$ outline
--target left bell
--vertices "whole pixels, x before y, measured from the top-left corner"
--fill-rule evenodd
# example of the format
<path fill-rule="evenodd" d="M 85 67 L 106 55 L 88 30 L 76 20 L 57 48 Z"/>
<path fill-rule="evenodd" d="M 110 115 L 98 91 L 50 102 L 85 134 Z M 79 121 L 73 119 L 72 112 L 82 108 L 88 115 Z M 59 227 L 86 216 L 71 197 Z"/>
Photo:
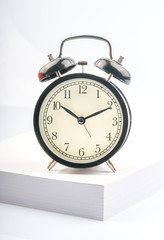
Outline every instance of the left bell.
<path fill-rule="evenodd" d="M 53 59 L 48 63 L 41 68 L 38 74 L 39 80 L 42 82 L 58 77 L 63 74 L 67 72 L 76 66 L 76 64 L 74 60 L 70 58 L 61 58 L 57 57 L 59 58 Z"/>

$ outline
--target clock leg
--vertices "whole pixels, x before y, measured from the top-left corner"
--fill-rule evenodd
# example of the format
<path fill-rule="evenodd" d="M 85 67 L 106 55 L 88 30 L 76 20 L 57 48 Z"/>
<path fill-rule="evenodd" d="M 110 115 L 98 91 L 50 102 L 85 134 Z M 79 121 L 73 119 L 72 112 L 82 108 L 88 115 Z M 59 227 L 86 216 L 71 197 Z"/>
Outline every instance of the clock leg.
<path fill-rule="evenodd" d="M 55 166 L 57 162 L 54 160 L 50 161 L 50 162 L 47 168 L 49 171 Z"/>
<path fill-rule="evenodd" d="M 112 161 L 108 160 L 106 162 L 109 168 L 114 172 L 116 172 L 116 170 L 114 166 L 111 162 Z"/>

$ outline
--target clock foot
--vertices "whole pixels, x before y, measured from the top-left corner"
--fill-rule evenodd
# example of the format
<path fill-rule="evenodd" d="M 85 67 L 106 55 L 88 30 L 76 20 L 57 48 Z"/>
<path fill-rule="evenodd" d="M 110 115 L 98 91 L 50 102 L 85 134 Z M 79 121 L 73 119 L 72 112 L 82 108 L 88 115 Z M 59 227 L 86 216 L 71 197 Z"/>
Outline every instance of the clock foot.
<path fill-rule="evenodd" d="M 50 162 L 47 168 L 49 171 L 55 166 L 57 162 L 54 160 L 50 161 Z"/>
<path fill-rule="evenodd" d="M 114 172 L 116 172 L 116 170 L 114 166 L 111 162 L 112 161 L 108 160 L 106 162 L 109 168 Z"/>

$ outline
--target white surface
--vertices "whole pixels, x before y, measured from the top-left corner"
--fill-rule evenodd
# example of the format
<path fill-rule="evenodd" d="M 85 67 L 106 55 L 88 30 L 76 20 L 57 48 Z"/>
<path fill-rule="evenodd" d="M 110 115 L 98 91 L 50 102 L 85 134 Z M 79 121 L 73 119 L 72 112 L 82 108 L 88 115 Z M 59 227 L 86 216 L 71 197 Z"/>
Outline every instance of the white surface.
<path fill-rule="evenodd" d="M 46 168 L 48 164 L 51 159 L 45 153 L 41 148 L 35 136 L 34 132 L 29 132 L 27 133 L 21 134 L 12 138 L 1 141 L 0 146 L 0 153 L 2 157 L 0 163 L 1 163 L 0 170 L 3 171 L 21 174 L 47 178 L 51 179 L 83 183 L 92 184 L 103 185 L 111 182 L 119 180 L 126 176 L 130 175 L 138 170 L 147 166 L 147 162 L 140 164 L 136 163 L 132 165 L 127 152 L 126 156 L 126 160 L 119 164 L 121 165 L 115 168 L 119 169 L 116 173 L 112 173 L 106 164 L 103 164 L 99 166 L 87 169 L 76 169 L 67 167 L 60 164 L 56 165 L 53 170 L 49 171 Z M 152 158 L 152 163 L 150 160 L 149 164 L 153 163 Z M 156 162 L 155 158 L 154 162 Z"/>
<path fill-rule="evenodd" d="M 59 214 L 36 210 L 4 204 L 0 204 L 0 240 L 22 240 L 29 239 L 34 240 L 57 239 L 64 240 L 66 239 L 73 240 L 77 239 L 82 240 L 106 240 L 110 239 L 117 240 L 123 239 L 130 240 L 163 240 L 164 238 L 163 224 L 164 220 L 164 210 L 163 206 L 164 198 L 164 191 L 162 191 L 152 197 L 113 217 L 103 222 Z"/>
<path fill-rule="evenodd" d="M 106 219 L 120 212 L 160 190 L 164 188 L 164 178 L 163 174 L 164 160 L 158 161 L 154 158 L 154 165 L 150 161 L 148 166 L 146 161 L 138 162 L 138 167 L 130 167 L 131 160 L 126 153 L 126 160 L 121 163 L 125 166 L 117 169 L 119 170 L 115 173 L 110 172 L 106 165 L 104 165 L 88 169 L 73 169 L 57 164 L 51 172 L 45 169 L 41 163 L 42 160 L 48 160 L 47 156 L 40 147 L 33 133 L 22 134 L 0 143 L 0 153 L 1 157 L 0 162 L 0 201 L 4 203 L 16 204 L 22 206 L 68 214 L 102 220 Z"/>
<path fill-rule="evenodd" d="M 152 152 L 142 152 L 142 157 L 139 158 L 140 152 L 138 154 L 132 155 L 135 150 L 135 144 L 133 143 L 134 147 L 129 152 L 120 150 L 113 158 L 113 162 L 115 166 L 115 162 L 118 164 L 116 173 L 111 172 L 111 171 L 105 163 L 96 167 L 85 169 L 77 169 L 71 168 L 58 164 L 52 169 L 54 170 L 48 171 L 46 168 L 48 164 L 51 159 L 47 155 L 42 149 L 39 144 L 35 136 L 34 132 L 27 132 L 3 141 L 2 140 L 0 144 L 1 164 L 0 169 L 1 171 L 41 177 L 58 180 L 68 181 L 91 184 L 103 185 L 114 182 L 118 181 L 143 169 L 159 162 L 162 158 L 152 156 Z M 119 159 L 119 155 L 121 155 L 123 160 L 121 162 Z"/>

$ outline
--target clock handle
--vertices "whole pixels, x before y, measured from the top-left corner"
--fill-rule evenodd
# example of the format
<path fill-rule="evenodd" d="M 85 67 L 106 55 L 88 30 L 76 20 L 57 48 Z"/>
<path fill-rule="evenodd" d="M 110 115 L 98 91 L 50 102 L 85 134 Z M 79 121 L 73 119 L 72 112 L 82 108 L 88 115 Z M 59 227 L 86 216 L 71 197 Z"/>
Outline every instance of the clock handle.
<path fill-rule="evenodd" d="M 77 36 L 74 36 L 67 38 L 63 40 L 60 46 L 60 50 L 58 58 L 61 58 L 62 56 L 62 52 L 64 43 L 67 41 L 73 40 L 86 38 L 87 39 L 93 39 L 103 41 L 107 43 L 109 48 L 109 53 L 110 59 L 113 59 L 112 54 L 112 48 L 110 42 L 106 39 L 98 36 L 90 35 L 81 35 Z"/>
<path fill-rule="evenodd" d="M 106 42 L 109 48 L 109 59 L 107 58 L 101 58 L 96 61 L 94 65 L 100 69 L 104 71 L 109 74 L 109 76 L 107 80 L 108 82 L 111 76 L 112 76 L 124 83 L 129 84 L 131 79 L 130 73 L 122 66 L 121 62 L 123 58 L 121 56 L 121 60 L 115 61 L 114 60 L 112 56 L 112 48 L 110 42 L 106 39 L 98 36 L 90 35 L 80 35 L 78 36 L 74 36 L 67 38 L 63 40 L 60 46 L 60 50 L 59 55 L 55 60 L 51 54 L 50 53 L 49 58 L 50 62 L 41 68 L 38 75 L 41 82 L 49 80 L 53 78 L 59 77 L 63 74 L 67 72 L 76 66 L 77 63 L 72 59 L 67 57 L 62 58 L 62 54 L 64 43 L 67 41 L 86 38 L 87 39 L 91 39 L 98 40 Z M 84 62 L 80 62 L 80 65 L 84 65 Z"/>

